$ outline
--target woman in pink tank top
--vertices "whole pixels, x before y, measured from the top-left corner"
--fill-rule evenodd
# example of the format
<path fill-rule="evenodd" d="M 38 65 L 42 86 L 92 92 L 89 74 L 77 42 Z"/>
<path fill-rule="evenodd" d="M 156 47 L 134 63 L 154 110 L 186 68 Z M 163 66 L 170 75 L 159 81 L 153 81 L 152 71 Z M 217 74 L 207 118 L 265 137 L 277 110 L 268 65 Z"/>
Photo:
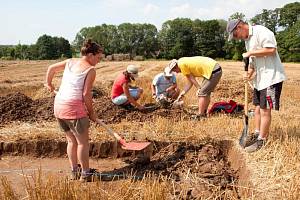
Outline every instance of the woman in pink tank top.
<path fill-rule="evenodd" d="M 93 175 L 93 174 L 89 167 L 89 119 L 95 121 L 97 117 L 94 111 L 92 103 L 92 95 L 91 91 L 96 75 L 96 71 L 94 67 L 101 59 L 103 50 L 101 46 L 90 40 L 85 41 L 81 49 L 81 53 L 82 57 L 78 59 L 70 59 L 50 65 L 47 72 L 45 85 L 51 93 L 56 89 L 52 84 L 52 79 L 57 72 L 64 71 L 60 87 L 56 94 L 54 105 L 54 113 L 61 129 L 65 132 L 68 144 L 67 147 L 67 152 L 72 171 L 72 179 L 79 179 L 82 181 L 90 181 Z"/>

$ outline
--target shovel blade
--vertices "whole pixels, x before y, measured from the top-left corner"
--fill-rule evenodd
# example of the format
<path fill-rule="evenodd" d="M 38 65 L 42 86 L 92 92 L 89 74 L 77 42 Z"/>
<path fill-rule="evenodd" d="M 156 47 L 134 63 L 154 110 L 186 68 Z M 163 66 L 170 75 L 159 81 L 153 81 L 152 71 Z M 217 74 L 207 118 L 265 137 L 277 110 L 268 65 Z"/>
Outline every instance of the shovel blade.
<path fill-rule="evenodd" d="M 139 151 L 144 149 L 150 145 L 152 143 L 150 142 L 130 142 L 126 143 L 127 144 L 121 146 L 122 149 L 126 150 L 130 150 Z"/>
<path fill-rule="evenodd" d="M 241 135 L 239 139 L 239 143 L 241 147 L 245 148 L 247 138 L 248 134 L 248 126 L 246 127 L 244 127 L 243 132 L 242 131 Z"/>
<path fill-rule="evenodd" d="M 243 130 L 239 139 L 239 143 L 241 147 L 245 148 L 247 138 L 248 134 L 248 117 L 246 114 L 244 117 L 244 126 Z"/>

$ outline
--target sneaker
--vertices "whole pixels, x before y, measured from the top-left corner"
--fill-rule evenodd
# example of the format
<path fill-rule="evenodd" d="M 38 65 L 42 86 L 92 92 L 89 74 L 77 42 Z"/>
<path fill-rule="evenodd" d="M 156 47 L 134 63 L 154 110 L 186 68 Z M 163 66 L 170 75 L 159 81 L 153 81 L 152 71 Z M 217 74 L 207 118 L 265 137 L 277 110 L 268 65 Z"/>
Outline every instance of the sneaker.
<path fill-rule="evenodd" d="M 92 182 L 98 180 L 99 180 L 99 176 L 98 173 L 96 169 L 90 168 L 89 172 L 88 173 L 84 175 L 83 176 L 82 172 L 79 180 L 81 182 Z"/>
<path fill-rule="evenodd" d="M 207 115 L 205 114 L 194 114 L 196 115 L 192 115 L 191 118 L 193 120 L 201 120 L 207 118 Z"/>
<path fill-rule="evenodd" d="M 126 104 L 124 105 L 125 104 L 119 106 L 126 110 L 131 111 L 132 111 L 136 110 L 134 106 L 130 104 Z"/>
<path fill-rule="evenodd" d="M 265 144 L 265 140 L 257 139 L 253 144 L 245 147 L 246 152 L 251 153 L 257 151 L 262 148 Z"/>
<path fill-rule="evenodd" d="M 254 133 L 249 136 L 251 137 L 248 137 L 245 143 L 245 145 L 246 147 L 251 145 L 255 143 L 259 136 L 259 133 Z"/>

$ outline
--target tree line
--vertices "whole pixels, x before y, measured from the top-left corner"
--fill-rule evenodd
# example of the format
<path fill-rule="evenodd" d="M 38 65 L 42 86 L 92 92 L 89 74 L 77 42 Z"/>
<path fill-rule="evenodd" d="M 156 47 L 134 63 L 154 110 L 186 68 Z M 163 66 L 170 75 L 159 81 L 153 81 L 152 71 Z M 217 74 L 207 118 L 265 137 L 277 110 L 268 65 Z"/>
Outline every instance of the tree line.
<path fill-rule="evenodd" d="M 71 46 L 68 40 L 61 37 L 53 37 L 46 35 L 39 37 L 35 45 L 0 46 L 0 58 L 7 59 L 55 59 L 72 57 L 77 55 L 83 42 L 87 38 L 91 38 L 104 47 L 104 51 L 106 55 L 115 54 L 129 54 L 133 57 L 140 56 L 147 58 L 169 59 L 187 56 L 201 55 L 216 58 L 239 60 L 244 50 L 244 43 L 240 41 L 227 41 L 226 25 L 228 21 L 222 20 L 192 20 L 188 18 L 179 18 L 164 22 L 160 31 L 152 24 L 129 23 L 125 23 L 118 25 L 110 25 L 104 24 L 93 27 L 83 27 L 77 34 Z M 300 62 L 300 2 L 287 4 L 283 7 L 272 10 L 263 9 L 261 13 L 255 16 L 249 20 L 245 20 L 245 14 L 237 12 L 230 16 L 231 19 L 242 19 L 251 23 L 263 25 L 273 31 L 276 37 L 278 45 L 278 51 L 283 61 L 292 62 Z"/>

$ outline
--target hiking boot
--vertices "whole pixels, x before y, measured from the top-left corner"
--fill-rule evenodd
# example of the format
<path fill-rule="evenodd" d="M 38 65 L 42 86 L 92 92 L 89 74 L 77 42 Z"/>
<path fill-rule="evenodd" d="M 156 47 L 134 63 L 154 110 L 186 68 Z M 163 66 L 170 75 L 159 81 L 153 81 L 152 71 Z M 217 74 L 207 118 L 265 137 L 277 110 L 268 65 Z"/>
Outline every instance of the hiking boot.
<path fill-rule="evenodd" d="M 78 168 L 74 171 L 71 171 L 70 178 L 70 180 L 76 180 L 80 179 L 82 169 L 80 164 L 78 164 Z"/>
<path fill-rule="evenodd" d="M 256 141 L 251 145 L 245 147 L 246 152 L 251 153 L 257 151 L 263 147 L 265 145 L 266 141 L 261 139 L 256 139 Z"/>
<path fill-rule="evenodd" d="M 259 136 L 259 133 L 254 133 L 249 136 L 251 137 L 248 137 L 245 143 L 245 145 L 246 147 L 251 145 L 255 143 Z"/>
<path fill-rule="evenodd" d="M 90 168 L 89 172 L 86 174 L 82 174 L 82 172 L 79 180 L 81 182 L 91 182 L 99 180 L 100 176 L 99 178 L 99 172 L 97 172 L 97 170 L 93 168 Z"/>

